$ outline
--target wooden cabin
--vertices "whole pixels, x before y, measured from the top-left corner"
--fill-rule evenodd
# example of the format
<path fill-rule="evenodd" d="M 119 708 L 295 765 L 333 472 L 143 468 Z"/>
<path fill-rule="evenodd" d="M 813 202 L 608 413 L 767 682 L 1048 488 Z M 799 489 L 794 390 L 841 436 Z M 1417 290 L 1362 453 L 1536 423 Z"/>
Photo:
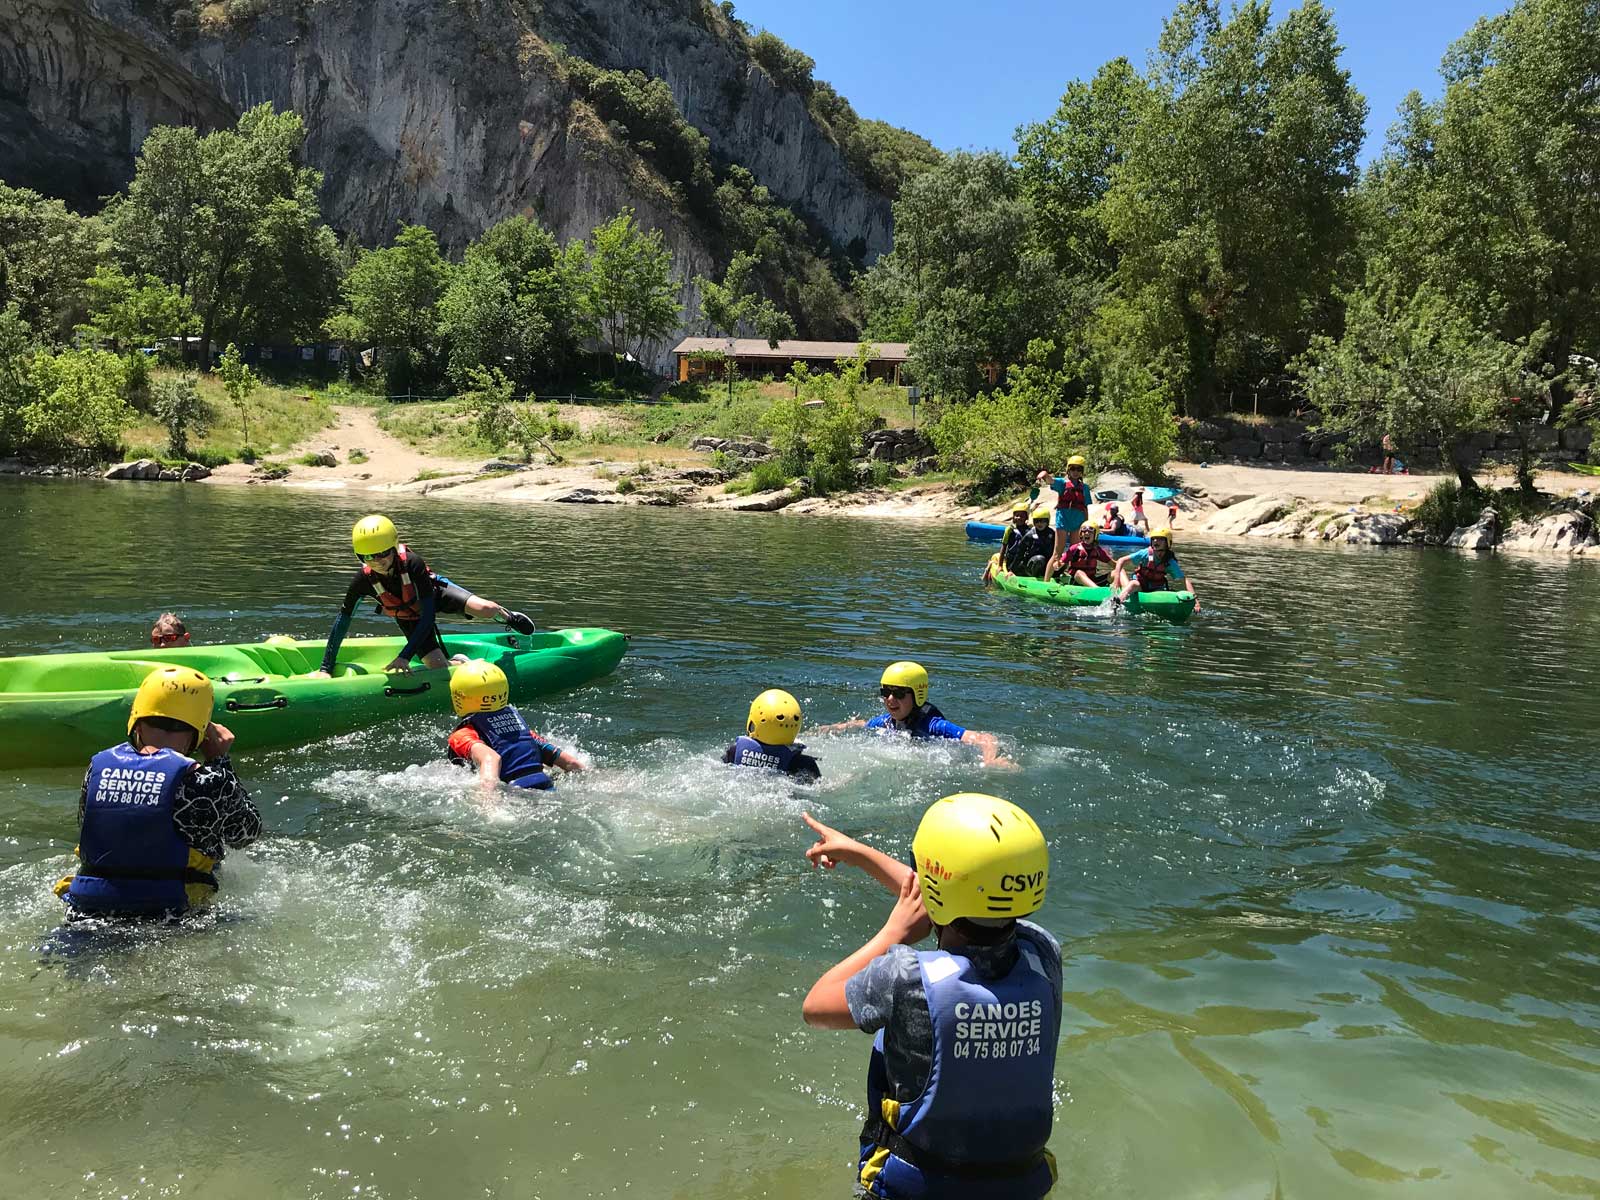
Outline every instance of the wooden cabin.
<path fill-rule="evenodd" d="M 774 347 L 761 338 L 688 337 L 675 346 L 678 382 L 724 378 L 726 361 L 733 360 L 741 377 L 758 378 L 769 375 L 782 379 L 796 362 L 804 362 L 814 373 L 835 372 L 837 360 L 854 358 L 860 344 L 853 342 L 783 340 Z M 910 346 L 905 343 L 874 343 L 874 354 L 868 365 L 868 378 L 899 384 Z"/>

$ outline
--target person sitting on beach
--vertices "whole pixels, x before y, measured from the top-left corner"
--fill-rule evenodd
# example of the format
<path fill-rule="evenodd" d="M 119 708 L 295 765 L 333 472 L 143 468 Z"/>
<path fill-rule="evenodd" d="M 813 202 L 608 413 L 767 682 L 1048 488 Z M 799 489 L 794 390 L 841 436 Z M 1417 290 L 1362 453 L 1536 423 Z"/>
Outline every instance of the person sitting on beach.
<path fill-rule="evenodd" d="M 1107 505 L 1099 532 L 1110 536 L 1125 537 L 1129 534 L 1128 525 L 1121 515 L 1117 503 L 1112 502 Z"/>
<path fill-rule="evenodd" d="M 158 617 L 150 632 L 150 641 L 153 648 L 163 648 L 189 646 L 191 642 L 190 634 L 184 622 L 174 612 L 165 612 Z"/>
<path fill-rule="evenodd" d="M 1126 602 L 1137 593 L 1162 590 L 1176 590 L 1173 585 L 1182 582 L 1184 591 L 1196 594 L 1195 581 L 1183 569 L 1174 555 L 1170 529 L 1162 527 L 1151 532 L 1151 545 L 1116 560 L 1112 586 L 1118 590 L 1116 600 Z M 1201 608 L 1196 597 L 1195 609 Z"/>
<path fill-rule="evenodd" d="M 1042 578 L 1049 562 L 1054 543 L 1054 534 L 1051 528 L 1051 510 L 1039 507 L 1032 512 L 1032 529 L 1016 540 L 1004 562 L 1006 569 L 1016 575 Z"/>
<path fill-rule="evenodd" d="M 838 723 L 820 728 L 819 733 L 863 728 L 884 733 L 903 733 L 914 739 L 950 739 L 973 745 L 979 750 L 984 766 L 1014 766 L 999 753 L 998 741 L 993 734 L 964 728 L 946 719 L 938 708 L 928 703 L 929 678 L 925 669 L 915 662 L 901 661 L 889 665 L 881 675 L 879 693 L 885 711 L 868 720 L 854 717 Z"/>
<path fill-rule="evenodd" d="M 1131 501 L 1132 526 L 1135 531 L 1148 534 L 1149 524 L 1144 508 L 1144 489 L 1141 487 L 1134 490 Z"/>
<path fill-rule="evenodd" d="M 869 1061 L 867 1118 L 860 1137 L 856 1180 L 861 1193 L 871 1197 L 957 1200 L 1037 1200 L 1053 1190 L 1058 1168 L 1047 1146 L 1053 1122 L 1054 1071 L 1062 1013 L 1061 946 L 1046 929 L 1022 919 L 1040 910 L 1048 889 L 1049 853 L 1043 831 L 1023 809 L 995 796 L 967 793 L 944 797 L 927 808 L 911 844 L 913 867 L 802 814 L 817 840 L 805 853 L 814 867 L 856 866 L 897 897 L 880 932 L 817 978 L 802 1003 L 802 1018 L 808 1026 L 875 1034 Z M 931 932 L 937 941 L 933 951 L 915 949 Z"/>
<path fill-rule="evenodd" d="M 1112 556 L 1099 543 L 1099 532 L 1093 524 L 1087 524 L 1080 529 L 1078 538 L 1061 559 L 1052 563 L 1051 572 L 1070 584 L 1087 587 L 1107 586 L 1109 577 L 1108 570 L 1114 563 Z"/>
<path fill-rule="evenodd" d="M 188 667 L 166 666 L 145 676 L 131 704 L 126 741 L 94 755 L 89 764 L 79 801 L 78 870 L 55 884 L 54 892 L 65 902 L 69 921 L 89 916 L 171 918 L 208 903 L 218 890 L 217 869 L 228 847 L 244 847 L 261 835 L 261 817 L 232 767 L 229 754 L 235 735 L 212 720 L 214 689 L 207 675 Z"/>
<path fill-rule="evenodd" d="M 503 782 L 519 788 L 550 790 L 556 785 L 546 769 L 556 765 L 568 772 L 585 770 L 584 764 L 577 756 L 550 743 L 527 725 L 519 711 L 509 703 L 509 682 L 500 667 L 482 660 L 471 660 L 453 670 L 449 686 L 452 708 L 459 721 L 448 737 L 447 750 L 450 761 L 475 768 L 480 782 L 488 787 Z"/>
<path fill-rule="evenodd" d="M 793 695 L 780 689 L 768 689 L 756 697 L 750 706 L 745 733 L 728 746 L 723 755 L 723 762 L 732 765 L 782 772 L 804 783 L 820 779 L 820 768 L 815 758 L 804 753 L 805 746 L 796 742 L 802 722 L 801 708 Z"/>
<path fill-rule="evenodd" d="M 354 574 L 326 644 L 322 663 L 315 676 L 330 676 L 356 606 L 364 599 L 376 599 L 380 612 L 393 618 L 408 638 L 400 653 L 385 667 L 385 671 L 406 673 L 414 657 L 421 657 L 426 668 L 439 669 L 449 665 L 434 616 L 439 612 L 461 614 L 469 618 L 492 618 L 525 635 L 533 633 L 535 624 L 525 615 L 471 593 L 430 570 L 423 559 L 398 541 L 397 529 L 387 517 L 372 514 L 358 522 L 352 530 L 352 547 L 362 565 Z"/>

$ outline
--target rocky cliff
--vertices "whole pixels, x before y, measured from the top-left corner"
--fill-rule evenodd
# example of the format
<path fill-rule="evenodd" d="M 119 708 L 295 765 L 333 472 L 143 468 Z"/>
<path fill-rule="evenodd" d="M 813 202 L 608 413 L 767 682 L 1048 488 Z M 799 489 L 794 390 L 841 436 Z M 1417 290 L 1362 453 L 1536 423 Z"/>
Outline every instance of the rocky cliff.
<path fill-rule="evenodd" d="M 130 179 L 134 156 L 152 126 L 183 123 L 214 129 L 264 100 L 301 114 L 307 129 L 306 157 L 326 178 L 322 209 L 330 224 L 370 244 L 388 239 L 401 221 L 429 224 L 452 249 L 513 212 L 534 212 L 562 238 L 580 237 L 627 204 L 667 235 L 684 279 L 716 269 L 716 237 L 688 214 L 668 183 L 573 93 L 551 44 L 610 69 L 639 69 L 666 81 L 685 117 L 705 134 L 717 159 L 742 164 L 778 198 L 868 261 L 890 246 L 891 204 L 856 175 L 795 93 L 777 88 L 709 4 L 687 0 L 240 0 L 195 8 L 186 0 L 0 0 L 0 178 L 90 207 Z"/>

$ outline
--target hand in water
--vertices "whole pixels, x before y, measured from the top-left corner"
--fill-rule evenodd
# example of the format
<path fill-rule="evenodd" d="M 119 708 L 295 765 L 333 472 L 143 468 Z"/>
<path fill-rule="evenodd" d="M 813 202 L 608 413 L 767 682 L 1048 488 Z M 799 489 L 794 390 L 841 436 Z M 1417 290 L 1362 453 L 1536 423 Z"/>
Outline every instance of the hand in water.
<path fill-rule="evenodd" d="M 228 754 L 236 736 L 226 727 L 213 722 L 208 724 L 204 734 L 197 748 L 197 753 L 203 760 L 208 761 L 220 758 Z"/>
<path fill-rule="evenodd" d="M 883 932 L 902 944 L 912 945 L 925 939 L 931 932 L 931 923 L 923 904 L 918 876 L 914 871 L 908 874 L 902 886 L 895 906 L 883 927 Z"/>
<path fill-rule="evenodd" d="M 384 667 L 384 671 L 389 673 L 408 674 L 412 671 L 408 660 L 404 658 L 398 657 L 389 663 Z"/>
<path fill-rule="evenodd" d="M 812 865 L 833 869 L 842 862 L 847 863 L 853 861 L 855 849 L 860 845 L 856 840 L 822 824 L 807 812 L 802 814 L 803 821 L 818 835 L 818 840 L 804 853 Z"/>

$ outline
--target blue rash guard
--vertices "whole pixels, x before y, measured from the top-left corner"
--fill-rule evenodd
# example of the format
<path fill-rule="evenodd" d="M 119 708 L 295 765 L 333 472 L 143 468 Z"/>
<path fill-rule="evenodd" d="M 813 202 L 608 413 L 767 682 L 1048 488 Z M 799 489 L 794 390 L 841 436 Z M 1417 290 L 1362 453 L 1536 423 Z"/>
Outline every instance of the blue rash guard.
<path fill-rule="evenodd" d="M 1185 574 L 1176 557 L 1169 555 L 1161 573 L 1164 577 L 1174 581 L 1181 581 L 1185 578 Z M 1146 568 L 1146 576 L 1150 574 L 1149 562 L 1150 558 L 1150 552 L 1147 548 L 1136 551 L 1128 557 L 1129 566 L 1137 571 L 1141 568 Z"/>
<path fill-rule="evenodd" d="M 943 717 L 942 713 L 931 704 L 923 704 L 914 711 L 905 723 L 896 722 L 886 711 L 867 721 L 866 728 L 873 730 L 894 730 L 906 733 L 914 739 L 938 738 L 960 740 L 968 730 Z"/>

